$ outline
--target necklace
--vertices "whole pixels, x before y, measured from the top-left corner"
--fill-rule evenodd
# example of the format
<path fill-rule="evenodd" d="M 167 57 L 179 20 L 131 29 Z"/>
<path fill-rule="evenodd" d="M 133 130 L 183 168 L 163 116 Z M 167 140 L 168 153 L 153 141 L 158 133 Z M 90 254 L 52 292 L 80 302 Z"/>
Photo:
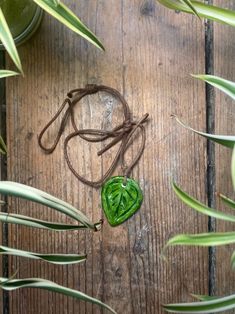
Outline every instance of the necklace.
<path fill-rule="evenodd" d="M 73 128 L 73 132 L 68 135 L 64 141 L 64 153 L 65 159 L 69 168 L 76 178 L 85 184 L 96 188 L 102 186 L 101 193 L 102 208 L 108 221 L 111 226 L 116 226 L 122 223 L 132 216 L 141 206 L 143 199 L 143 193 L 138 183 L 129 177 L 132 170 L 139 160 L 143 153 L 145 147 L 146 135 L 144 124 L 147 120 L 149 115 L 145 114 L 140 120 L 136 121 L 132 119 L 129 107 L 123 96 L 115 89 L 106 86 L 89 84 L 84 88 L 75 89 L 70 91 L 63 103 L 52 119 L 46 125 L 39 134 L 38 139 L 39 146 L 45 153 L 50 154 L 55 150 L 70 117 Z M 85 96 L 97 93 L 98 92 L 106 92 L 110 94 L 121 102 L 124 114 L 124 119 L 122 123 L 111 130 L 87 129 L 78 129 L 75 122 L 74 113 L 75 105 Z M 104 175 L 97 181 L 90 181 L 80 175 L 74 168 L 68 156 L 68 145 L 71 139 L 77 136 L 89 142 L 101 142 L 107 139 L 112 139 L 110 143 L 97 153 L 100 156 L 117 143 L 121 142 L 118 150 L 110 166 Z M 125 165 L 124 156 L 131 138 L 138 128 L 141 135 L 141 145 L 131 163 L 127 166 Z M 65 113 L 62 118 L 58 132 L 53 143 L 50 147 L 46 147 L 42 142 L 43 137 L 45 133 L 57 119 L 66 107 Z M 120 161 L 123 175 L 119 176 L 110 177 Z"/>

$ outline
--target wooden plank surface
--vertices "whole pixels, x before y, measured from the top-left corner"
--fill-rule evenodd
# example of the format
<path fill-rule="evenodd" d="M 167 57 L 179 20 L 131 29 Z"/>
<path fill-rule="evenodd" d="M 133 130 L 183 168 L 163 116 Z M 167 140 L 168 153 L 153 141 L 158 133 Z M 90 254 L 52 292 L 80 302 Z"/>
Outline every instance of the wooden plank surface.
<path fill-rule="evenodd" d="M 218 24 L 214 24 L 214 48 L 215 64 L 214 68 L 215 74 L 230 80 L 235 81 L 235 66 L 234 62 L 235 58 L 234 53 L 235 39 L 234 28 Z M 230 258 L 235 246 L 229 245 L 231 246 L 222 247 L 217 249 L 216 276 L 216 291 L 217 295 L 227 295 L 234 292 L 235 286 L 235 275 L 231 268 Z M 233 199 L 235 195 L 232 188 L 231 173 L 230 167 L 231 159 L 231 152 L 230 150 L 220 146 L 216 146 L 216 190 L 224 194 Z M 231 98 L 217 91 L 215 100 L 216 110 L 216 133 L 223 134 L 234 134 L 234 122 L 235 110 L 234 103 Z M 223 232 L 234 231 L 235 229 L 234 224 L 217 221 L 217 230 Z M 226 7 L 235 10 L 235 6 L 234 1 L 226 1 Z M 223 203 L 217 199 L 217 207 L 229 211 L 229 208 L 223 205 Z M 220 6 L 224 6 L 225 2 L 217 0 L 216 4 Z M 234 313 L 234 311 L 232 310 L 227 313 Z"/>
<path fill-rule="evenodd" d="M 189 293 L 194 292 L 201 294 L 207 293 L 208 271 L 207 250 L 177 248 L 169 250 L 168 264 L 160 258 L 163 246 L 172 235 L 183 232 L 198 232 L 207 230 L 207 219 L 197 214 L 179 202 L 172 192 L 171 183 L 173 178 L 188 192 L 206 202 L 205 186 L 206 166 L 205 160 L 206 150 L 204 141 L 179 127 L 169 116 L 174 113 L 182 117 L 185 121 L 197 129 L 205 130 L 205 102 L 204 87 L 189 77 L 189 73 L 204 72 L 204 29 L 199 20 L 189 16 L 178 15 L 165 9 L 153 1 L 79 1 L 79 5 L 71 0 L 66 2 L 104 42 L 106 53 L 99 51 L 46 15 L 40 29 L 33 39 L 19 49 L 26 76 L 25 78 L 12 78 L 7 81 L 7 115 L 9 156 L 7 178 L 42 189 L 74 204 L 95 221 L 103 216 L 100 206 L 100 191 L 85 186 L 74 178 L 66 166 L 62 150 L 62 140 L 53 155 L 45 156 L 37 145 L 37 136 L 41 128 L 55 112 L 70 89 L 83 86 L 87 83 L 105 84 L 116 88 L 125 95 L 134 116 L 140 117 L 148 111 L 151 117 L 147 127 L 148 138 L 144 155 L 131 175 L 139 181 L 145 196 L 141 210 L 126 223 L 116 228 L 111 228 L 106 221 L 100 233 L 82 232 L 55 233 L 14 226 L 10 227 L 9 244 L 14 247 L 42 252 L 88 252 L 88 258 L 85 264 L 65 267 L 49 265 L 41 262 L 10 258 L 10 274 L 19 269 L 18 277 L 43 277 L 82 291 L 99 298 L 111 305 L 120 313 L 162 313 L 161 303 L 174 301 L 189 300 Z M 10 294 L 10 314 L 35 313 L 102 313 L 99 307 L 43 291 L 25 289 Z M 76 110 L 76 118 L 80 127 L 99 127 L 111 128 L 122 117 L 117 101 L 104 93 L 86 99 Z M 96 178 L 103 172 L 114 156 L 114 150 L 101 159 L 97 159 L 96 152 L 101 146 L 75 141 L 70 148 L 70 154 L 77 169 L 87 177 Z M 64 216 L 42 207 L 17 200 L 10 200 L 10 211 L 56 221 L 69 221 Z M 126 157 L 129 161 L 137 148 L 132 147 Z M 55 129 L 48 136 L 48 140 L 54 134 Z"/>
<path fill-rule="evenodd" d="M 5 81 L 1 79 L 0 84 L 0 134 L 4 140 L 6 137 L 6 113 L 5 92 Z M 0 154 L 0 180 L 5 180 L 7 175 L 7 159 L 6 155 L 4 155 Z M 0 270 L 2 275 L 5 276 L 7 275 L 7 261 L 6 256 L 3 256 L 0 260 Z M 1 243 L 6 244 L 7 237 L 6 233 L 6 229 L 7 225 L 1 224 L 0 239 Z M 0 302 L 1 306 L 0 309 L 0 313 L 4 313 L 4 310 L 3 310 L 5 302 L 8 297 L 3 291 L 1 291 L 0 296 Z M 4 52 L 0 52 L 0 63 L 1 67 L 5 67 L 5 56 Z M 0 207 L 1 211 L 6 211 L 7 207 L 5 205 Z M 2 196 L 1 196 L 0 200 L 6 201 L 6 199 Z M 4 264 L 6 264 L 6 267 L 3 267 Z"/>

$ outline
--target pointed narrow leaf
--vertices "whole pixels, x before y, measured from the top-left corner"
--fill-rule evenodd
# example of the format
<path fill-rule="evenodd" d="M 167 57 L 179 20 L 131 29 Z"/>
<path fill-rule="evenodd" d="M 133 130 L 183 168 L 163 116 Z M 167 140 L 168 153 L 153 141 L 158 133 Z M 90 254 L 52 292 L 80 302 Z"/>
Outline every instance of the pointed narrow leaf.
<path fill-rule="evenodd" d="M 174 313 L 204 313 L 202 314 L 211 313 L 217 313 L 222 312 L 233 309 L 235 308 L 235 295 L 230 295 L 230 296 L 218 298 L 212 300 L 199 302 L 186 303 L 170 304 L 163 305 L 163 307 L 167 312 Z"/>
<path fill-rule="evenodd" d="M 235 83 L 231 81 L 223 79 L 223 78 L 217 76 L 209 75 L 192 75 L 192 76 L 201 80 L 219 89 L 225 93 L 229 96 L 234 100 L 235 100 Z"/>
<path fill-rule="evenodd" d="M 7 280 L 4 280 L 5 283 L 13 279 L 15 279 L 16 275 L 17 275 L 19 270 L 18 269 L 9 277 L 5 279 Z M 2 285 L 2 280 L 1 283 Z M 1 284 L 0 286 L 1 288 Z"/>
<path fill-rule="evenodd" d="M 46 206 L 57 210 L 71 217 L 80 222 L 87 227 L 95 230 L 99 227 L 100 223 L 94 224 L 80 211 L 71 205 L 47 193 L 32 187 L 18 183 L 14 182 L 6 181 L 0 181 L 0 194 L 8 195 L 9 196 L 13 196 L 29 200 Z"/>
<path fill-rule="evenodd" d="M 189 0 L 181 0 L 181 2 L 188 6 L 192 11 L 192 14 L 193 12 L 196 16 L 200 17 L 198 14 L 198 13 L 196 9 L 193 5 L 191 1 Z"/>
<path fill-rule="evenodd" d="M 212 246 L 216 246 L 225 245 L 233 243 L 235 243 L 235 232 L 226 232 L 220 233 L 210 232 L 212 233 L 191 234 L 184 234 L 178 235 L 172 238 L 168 241 L 167 246 L 174 245 L 180 245 L 199 246 L 206 246 L 204 247 Z"/>
<path fill-rule="evenodd" d="M 234 251 L 231 257 L 231 265 L 233 270 L 235 270 L 235 251 Z"/>
<path fill-rule="evenodd" d="M 174 116 L 179 124 L 180 124 L 185 128 L 189 130 L 194 132 L 195 133 L 215 142 L 216 143 L 220 144 L 229 148 L 233 148 L 235 144 L 235 136 L 217 135 L 206 133 L 195 130 L 192 128 L 184 124 L 178 117 Z"/>
<path fill-rule="evenodd" d="M 14 63 L 21 73 L 23 73 L 21 62 L 15 45 L 14 40 L 12 36 L 9 28 L 6 21 L 1 8 L 0 9 L 0 39 L 5 48 L 9 54 Z"/>
<path fill-rule="evenodd" d="M 111 307 L 97 299 L 89 296 L 86 294 L 79 291 L 68 288 L 57 284 L 51 281 L 38 278 L 13 279 L 6 282 L 7 278 L 0 277 L 0 286 L 5 290 L 11 291 L 20 288 L 37 288 L 55 292 L 60 293 L 64 295 L 78 299 L 98 305 L 108 310 L 112 313 L 116 314 L 116 313 Z"/>
<path fill-rule="evenodd" d="M 176 194 L 185 204 L 199 212 L 208 216 L 227 221 L 234 222 L 235 222 L 235 216 L 230 214 L 227 214 L 217 210 L 211 208 L 201 203 L 187 194 L 187 193 L 183 191 L 174 183 L 173 184 L 173 189 Z"/>
<path fill-rule="evenodd" d="M 7 70 L 0 70 L 0 78 L 3 78 L 13 76 L 19 75 L 19 73 L 13 71 Z"/>
<path fill-rule="evenodd" d="M 0 153 L 5 154 L 7 153 L 7 148 L 5 143 L 2 137 L 0 135 Z"/>
<path fill-rule="evenodd" d="M 209 301 L 218 299 L 218 297 L 216 296 L 200 295 L 192 294 L 190 295 L 200 301 Z"/>
<path fill-rule="evenodd" d="M 47 262 L 55 264 L 61 264 L 61 265 L 78 263 L 86 260 L 86 255 L 70 254 L 43 254 L 26 251 L 16 249 L 8 247 L 2 246 L 0 246 L 0 254 L 11 255 L 23 257 L 33 259 L 40 259 Z"/>
<path fill-rule="evenodd" d="M 234 251 L 231 257 L 231 265 L 233 270 L 235 270 L 235 251 Z"/>
<path fill-rule="evenodd" d="M 218 195 L 224 203 L 228 205 L 230 208 L 235 209 L 235 202 L 229 198 L 222 194 L 221 193 L 217 193 Z"/>
<path fill-rule="evenodd" d="M 96 36 L 83 24 L 80 20 L 70 9 L 60 2 L 56 5 L 54 4 L 49 0 L 34 0 L 34 2 L 51 15 L 57 19 L 67 27 L 84 38 L 89 41 L 97 47 L 103 50 L 105 50 L 103 46 Z"/>
<path fill-rule="evenodd" d="M 232 180 L 233 188 L 235 191 L 235 144 L 234 146 L 231 160 L 231 172 Z"/>
<path fill-rule="evenodd" d="M 202 2 L 196 1 L 191 1 L 192 4 L 194 8 L 197 12 L 199 16 L 205 18 L 213 20 L 221 23 L 226 24 L 233 26 L 235 26 L 235 11 L 230 10 L 221 8 L 216 6 L 209 5 Z M 171 9 L 188 13 L 193 13 L 191 8 L 187 5 L 183 3 L 179 0 L 158 0 L 160 3 L 167 7 Z"/>
<path fill-rule="evenodd" d="M 0 220 L 4 223 L 12 223 L 26 226 L 39 228 L 46 229 L 54 231 L 78 230 L 79 230 L 87 228 L 85 227 L 87 226 L 81 225 L 77 225 L 63 224 L 46 221 L 33 218 L 26 216 L 15 214 L 10 214 L 2 212 L 0 212 Z"/>

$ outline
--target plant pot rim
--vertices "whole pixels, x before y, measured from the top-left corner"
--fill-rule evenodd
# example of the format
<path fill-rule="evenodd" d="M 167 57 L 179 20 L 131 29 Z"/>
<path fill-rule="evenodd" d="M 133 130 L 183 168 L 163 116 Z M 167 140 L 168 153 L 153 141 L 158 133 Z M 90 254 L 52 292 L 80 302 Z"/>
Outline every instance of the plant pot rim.
<path fill-rule="evenodd" d="M 41 22 L 43 15 L 43 10 L 39 7 L 37 7 L 35 11 L 35 13 L 31 21 L 28 26 L 24 29 L 22 33 L 15 37 L 14 38 L 15 44 L 18 46 L 22 44 L 26 41 L 35 33 L 39 26 Z M 4 46 L 0 42 L 0 50 L 5 50 Z"/>

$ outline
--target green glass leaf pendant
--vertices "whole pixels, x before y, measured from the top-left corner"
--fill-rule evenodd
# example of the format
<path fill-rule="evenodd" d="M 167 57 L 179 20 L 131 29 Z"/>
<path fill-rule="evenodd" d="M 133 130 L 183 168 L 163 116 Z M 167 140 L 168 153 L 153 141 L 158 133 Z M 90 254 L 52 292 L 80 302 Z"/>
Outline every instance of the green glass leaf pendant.
<path fill-rule="evenodd" d="M 129 178 L 128 177 L 124 185 L 124 176 L 116 176 L 110 178 L 103 186 L 101 191 L 102 207 L 105 213 L 106 217 L 108 221 L 111 226 L 116 226 L 122 223 L 132 216 L 140 207 L 142 203 L 143 199 L 143 194 L 137 182 Z"/>

